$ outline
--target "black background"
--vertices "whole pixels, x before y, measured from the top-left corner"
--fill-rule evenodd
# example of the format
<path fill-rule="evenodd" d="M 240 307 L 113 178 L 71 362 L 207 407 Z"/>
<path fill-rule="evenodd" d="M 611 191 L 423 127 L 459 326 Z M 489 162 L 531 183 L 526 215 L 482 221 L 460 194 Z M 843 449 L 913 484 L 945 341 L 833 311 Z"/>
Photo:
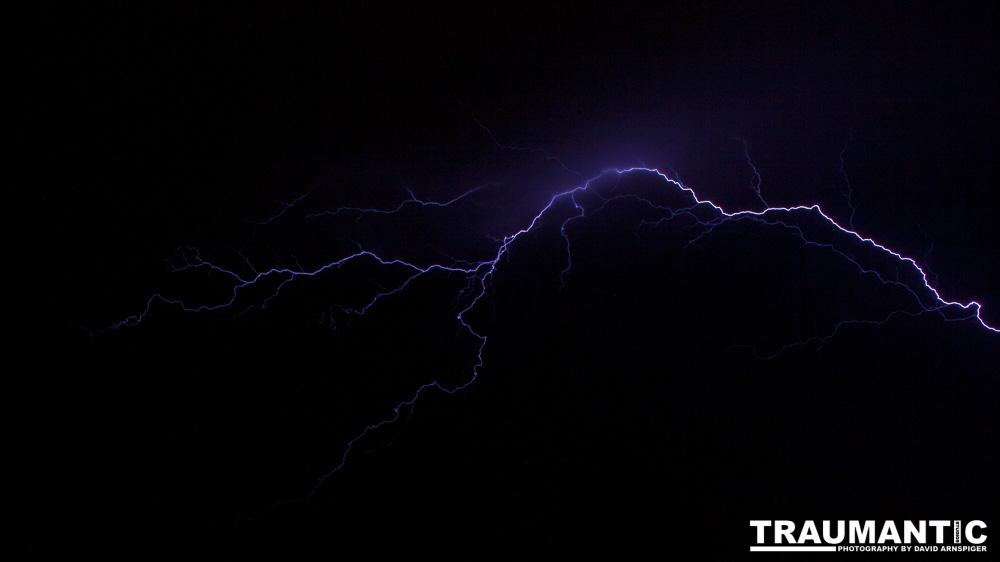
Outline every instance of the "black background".
<path fill-rule="evenodd" d="M 759 360 L 788 344 L 830 334 L 838 320 L 884 318 L 886 309 L 915 304 L 829 253 L 802 247 L 788 232 L 743 221 L 722 226 L 694 247 L 678 224 L 640 227 L 642 206 L 626 200 L 569 227 L 574 266 L 561 284 L 567 251 L 557 229 L 572 207 L 557 208 L 499 264 L 488 297 L 466 319 L 489 339 L 477 382 L 455 395 L 427 391 L 403 420 L 368 436 L 315 494 L 295 503 L 340 462 L 348 440 L 431 379 L 452 387 L 470 378 L 478 343 L 453 321 L 461 277 L 433 274 L 350 322 L 331 305 L 355 306 L 403 273 L 363 263 L 287 285 L 267 307 L 235 315 L 273 292 L 275 283 L 241 296 L 239 306 L 214 313 L 186 313 L 149 295 L 213 304 L 229 299 L 232 279 L 200 270 L 171 272 L 194 254 L 237 273 L 300 264 L 309 271 L 346 255 L 355 239 L 381 254 L 422 263 L 495 256 L 495 239 L 525 227 L 551 198 L 610 167 L 654 166 L 729 210 L 759 209 L 742 140 L 762 177 L 762 196 L 772 205 L 818 204 L 844 226 L 851 220 L 840 156 L 851 185 L 856 230 L 919 262 L 946 300 L 982 302 L 985 321 L 1000 326 L 997 207 L 997 13 L 983 4 L 843 3 L 826 6 L 494 4 L 250 8 L 240 5 L 39 9 L 15 17 L 15 170 L 10 182 L 16 339 L 5 383 L 7 544 L 23 550 L 273 546 L 334 554 L 361 548 L 632 547 L 721 549 L 727 558 L 747 552 L 747 519 L 997 519 L 998 337 L 974 321 L 946 322 L 937 314 L 899 314 L 883 325 L 850 324 L 823 345 L 793 346 L 773 360 Z M 412 192 L 425 200 L 444 201 L 489 183 L 460 204 L 387 216 L 307 216 L 340 207 L 395 208 Z M 630 176 L 634 194 L 670 189 L 652 177 Z M 115 330 L 105 328 L 145 311 L 142 324 Z"/>

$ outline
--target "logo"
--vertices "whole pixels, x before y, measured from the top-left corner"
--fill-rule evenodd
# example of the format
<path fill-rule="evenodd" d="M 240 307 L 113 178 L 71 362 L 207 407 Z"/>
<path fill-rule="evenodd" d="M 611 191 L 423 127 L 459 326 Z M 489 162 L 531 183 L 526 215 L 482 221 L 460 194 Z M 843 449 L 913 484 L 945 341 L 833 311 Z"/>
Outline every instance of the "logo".
<path fill-rule="evenodd" d="M 749 520 L 755 540 L 750 548 L 752 552 L 987 552 L 987 525 L 981 520 L 933 520 L 903 521 L 851 520 L 821 521 L 805 520 L 798 524 L 791 520 Z"/>

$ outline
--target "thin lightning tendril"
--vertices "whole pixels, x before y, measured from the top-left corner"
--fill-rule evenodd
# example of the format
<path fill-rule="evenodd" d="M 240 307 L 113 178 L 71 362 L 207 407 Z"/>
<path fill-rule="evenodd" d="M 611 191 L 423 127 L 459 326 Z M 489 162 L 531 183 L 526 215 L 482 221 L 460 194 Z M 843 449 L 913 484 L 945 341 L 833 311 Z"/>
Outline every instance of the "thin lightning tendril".
<path fill-rule="evenodd" d="M 846 171 L 846 154 L 849 143 L 853 136 L 853 128 L 852 128 L 842 148 L 839 156 L 840 164 L 839 171 L 844 178 L 845 186 L 844 194 L 846 198 L 848 206 L 850 210 L 850 215 L 848 219 L 848 227 L 854 231 L 854 218 L 857 211 L 852 200 L 853 192 L 848 175 Z"/>
<path fill-rule="evenodd" d="M 744 153 L 746 158 L 747 164 L 752 170 L 751 188 L 760 202 L 764 205 L 765 208 L 770 208 L 761 193 L 762 179 L 760 174 L 750 157 L 748 144 L 745 139 L 736 138 L 744 144 Z"/>

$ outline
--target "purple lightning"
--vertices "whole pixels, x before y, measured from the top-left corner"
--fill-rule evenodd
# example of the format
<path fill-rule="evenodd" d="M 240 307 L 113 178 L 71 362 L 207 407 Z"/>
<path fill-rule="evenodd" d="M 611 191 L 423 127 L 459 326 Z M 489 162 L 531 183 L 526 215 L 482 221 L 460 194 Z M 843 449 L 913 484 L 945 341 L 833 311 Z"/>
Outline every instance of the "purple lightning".
<path fill-rule="evenodd" d="M 746 158 L 747 164 L 752 170 L 751 188 L 760 202 L 763 204 L 765 208 L 769 208 L 769 206 L 762 196 L 761 191 L 762 179 L 760 174 L 750 157 L 748 144 L 746 140 L 737 138 L 737 140 L 743 143 L 744 147 L 744 153 Z"/>
<path fill-rule="evenodd" d="M 184 251 L 173 271 L 200 270 L 226 278 L 232 286 L 228 298 L 212 304 L 191 304 L 159 294 L 152 295 L 141 313 L 128 317 L 107 329 L 116 329 L 143 323 L 156 302 L 166 303 L 187 312 L 229 311 L 235 316 L 269 306 L 284 288 L 297 279 L 336 271 L 356 261 L 405 272 L 392 287 L 382 287 L 375 295 L 359 305 L 338 307 L 347 318 L 362 314 L 389 297 L 400 294 L 417 279 L 434 272 L 465 277 L 466 283 L 454 299 L 457 327 L 477 340 L 476 358 L 467 380 L 451 387 L 435 380 L 418 386 L 409 399 L 397 403 L 391 416 L 366 426 L 348 441 L 338 464 L 318 478 L 306 497 L 311 497 L 323 483 L 343 468 L 356 444 L 371 433 L 404 417 L 424 393 L 434 389 L 451 395 L 473 384 L 479 375 L 488 338 L 470 324 L 466 317 L 487 297 L 500 260 L 509 255 L 520 239 L 537 228 L 555 207 L 570 215 L 560 223 L 559 232 L 565 247 L 566 264 L 560 275 L 565 286 L 572 270 L 571 239 L 566 227 L 604 210 L 611 202 L 628 199 L 639 203 L 661 217 L 655 221 L 642 220 L 637 228 L 682 219 L 692 234 L 687 245 L 695 245 L 722 224 L 734 221 L 751 221 L 762 226 L 784 228 L 802 240 L 802 244 L 825 248 L 863 275 L 873 276 L 885 285 L 904 289 L 916 304 L 915 312 L 898 310 L 878 319 L 844 319 L 826 334 L 787 344 L 774 354 L 759 357 L 768 360 L 793 347 L 826 342 L 848 324 L 883 324 L 898 313 L 911 316 L 929 312 L 938 314 L 946 321 L 973 320 L 986 329 L 999 334 L 999 328 L 987 324 L 980 315 L 981 305 L 975 301 L 964 303 L 946 300 L 930 282 L 924 269 L 913 259 L 896 252 L 853 229 L 854 206 L 848 226 L 842 226 L 816 204 L 781 207 L 768 206 L 760 192 L 761 178 L 750 158 L 745 140 L 744 145 L 747 164 L 754 170 L 751 187 L 765 209 L 729 211 L 710 200 L 699 198 L 695 191 L 657 169 L 648 167 L 610 168 L 575 187 L 556 194 L 522 228 L 496 239 L 488 260 L 449 259 L 423 266 L 397 257 L 384 257 L 356 242 L 356 251 L 314 269 L 280 267 L 259 271 L 248 264 L 253 275 L 244 275 L 204 260 L 195 249 Z M 311 218 L 356 214 L 356 221 L 369 214 L 392 215 L 407 207 L 448 208 L 499 184 L 489 183 L 472 188 L 447 201 L 423 200 L 407 188 L 408 198 L 389 209 L 346 207 L 307 215 Z M 623 178 L 646 177 L 655 181 L 674 204 L 656 204 L 647 197 L 618 191 Z M 856 254 L 862 250 L 875 253 L 897 263 L 894 279 L 865 264 Z M 250 304 L 244 303 L 241 294 L 258 285 L 274 287 L 268 296 Z M 837 241 L 818 241 L 804 224 L 819 221 L 833 234 Z M 255 226 L 261 227 L 275 221 L 311 194 L 311 190 L 282 207 L 280 212 Z M 515 151 L 537 150 L 500 144 L 492 133 L 476 120 L 499 148 Z M 547 160 L 578 176 L 558 159 L 541 150 Z M 843 150 L 840 171 L 845 175 Z"/>
<path fill-rule="evenodd" d="M 839 171 L 844 178 L 845 186 L 844 194 L 848 206 L 851 212 L 848 221 L 849 228 L 854 229 L 854 217 L 856 213 L 856 209 L 853 204 L 852 198 L 853 192 L 848 175 L 846 171 L 846 154 L 849 143 L 853 136 L 853 128 L 852 128 L 839 155 L 840 161 Z"/>

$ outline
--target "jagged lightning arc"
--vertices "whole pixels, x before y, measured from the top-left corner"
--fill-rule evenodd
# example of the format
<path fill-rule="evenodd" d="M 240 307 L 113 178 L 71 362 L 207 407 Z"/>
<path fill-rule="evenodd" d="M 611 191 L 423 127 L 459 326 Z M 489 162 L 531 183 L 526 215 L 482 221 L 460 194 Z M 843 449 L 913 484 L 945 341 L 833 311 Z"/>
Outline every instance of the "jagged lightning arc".
<path fill-rule="evenodd" d="M 487 337 L 476 331 L 466 318 L 489 293 L 489 287 L 499 263 L 522 237 L 536 229 L 553 207 L 565 204 L 570 216 L 562 221 L 559 230 L 565 248 L 566 264 L 561 273 L 561 282 L 565 285 L 573 264 L 568 225 L 599 212 L 614 200 L 631 199 L 660 214 L 658 223 L 683 217 L 695 226 L 687 244 L 695 244 L 719 226 L 730 221 L 747 221 L 784 228 L 802 240 L 803 245 L 822 246 L 856 268 L 859 274 L 873 276 L 884 284 L 902 288 L 911 295 L 918 308 L 918 313 L 895 311 L 880 319 L 847 319 L 837 324 L 831 332 L 788 344 L 773 354 L 759 357 L 765 359 L 776 357 L 790 347 L 825 341 L 835 336 L 841 326 L 853 323 L 882 324 L 896 314 L 937 313 L 946 321 L 972 320 L 991 332 L 1000 333 L 1000 329 L 986 323 L 980 315 L 981 305 L 975 301 L 964 303 L 946 300 L 931 284 L 927 273 L 915 261 L 853 230 L 854 207 L 848 202 L 851 209 L 851 225 L 842 226 L 816 204 L 774 208 L 768 205 L 760 191 L 761 179 L 749 156 L 746 141 L 737 139 L 743 142 L 747 163 L 753 170 L 751 188 L 764 209 L 728 211 L 712 201 L 699 198 L 693 189 L 655 168 L 642 167 L 606 169 L 596 176 L 571 189 L 555 194 L 523 227 L 496 240 L 488 260 L 451 259 L 423 266 L 397 257 L 384 257 L 358 243 L 354 252 L 314 269 L 280 267 L 259 271 L 250 266 L 253 275 L 246 276 L 202 259 L 196 249 L 186 253 L 176 271 L 200 269 L 223 275 L 232 281 L 231 298 L 213 304 L 189 305 L 182 299 L 172 299 L 159 294 L 152 295 L 141 312 L 106 329 L 116 329 L 139 324 L 145 320 L 155 302 L 164 302 L 189 312 L 231 311 L 237 316 L 255 308 L 266 308 L 291 281 L 338 269 L 352 262 L 368 262 L 384 267 L 398 267 L 408 272 L 395 286 L 383 289 L 359 306 L 339 308 L 348 317 L 365 314 L 369 309 L 388 297 L 400 294 L 416 279 L 435 271 L 465 276 L 467 283 L 456 297 L 456 319 L 459 328 L 475 338 L 478 348 L 470 377 L 455 387 L 433 381 L 420 385 L 408 399 L 395 405 L 392 416 L 365 427 L 348 441 L 338 464 L 319 478 L 307 496 L 311 496 L 329 478 L 341 469 L 358 441 L 379 428 L 394 423 L 427 391 L 435 389 L 452 395 L 474 383 L 482 366 Z M 887 278 L 874 269 L 868 268 L 834 243 L 811 240 L 797 220 L 820 220 L 834 233 L 895 261 L 899 267 L 910 268 L 910 282 Z M 411 206 L 447 208 L 497 184 L 482 184 L 446 201 L 425 201 L 407 189 L 409 198 L 388 209 L 344 207 L 307 216 L 313 218 L 354 213 L 358 219 L 369 214 L 391 215 Z M 647 176 L 685 203 L 678 205 L 661 205 L 635 194 L 617 192 L 621 179 L 635 175 Z M 270 296 L 242 308 L 236 305 L 240 291 L 279 280 Z M 253 224 L 263 226 L 277 220 L 291 208 L 308 196 L 308 192 L 283 207 L 275 216 Z M 476 124 L 483 128 L 498 147 L 514 151 L 537 150 L 501 144 L 477 119 Z M 598 203 L 589 209 L 578 199 L 585 194 L 592 196 Z M 547 161 L 555 161 L 563 170 L 579 176 L 556 158 L 542 151 Z M 842 150 L 840 171 L 846 176 Z M 598 187 L 613 182 L 611 189 Z M 651 223 L 644 219 L 639 225 Z"/>

